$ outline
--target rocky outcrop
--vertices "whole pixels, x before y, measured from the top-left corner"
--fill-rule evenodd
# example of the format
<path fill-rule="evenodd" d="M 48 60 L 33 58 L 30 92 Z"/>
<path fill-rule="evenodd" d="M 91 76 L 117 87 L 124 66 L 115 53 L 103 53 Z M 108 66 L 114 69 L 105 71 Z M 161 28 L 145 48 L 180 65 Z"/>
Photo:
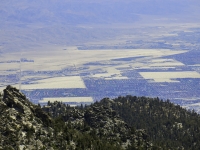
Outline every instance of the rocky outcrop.
<path fill-rule="evenodd" d="M 77 125 L 84 122 L 84 115 L 81 111 L 72 108 L 72 112 L 69 116 L 69 121 L 65 122 L 62 120 L 61 113 L 57 113 L 57 117 L 51 118 L 40 106 L 32 104 L 26 97 L 25 95 L 15 88 L 11 86 L 7 86 L 2 95 L 0 95 L 0 150 L 8 149 L 13 150 L 35 150 L 44 149 L 53 150 L 57 150 L 64 149 L 62 150 L 75 149 L 108 149 L 111 147 L 115 149 L 117 148 L 117 144 L 111 144 L 107 141 L 100 140 L 96 135 L 91 135 L 85 132 L 76 129 Z M 58 109 L 67 111 L 69 107 L 59 109 L 59 102 L 55 109 Z M 90 129 L 82 126 L 84 131 Z M 48 110 L 51 107 L 43 107 Z M 53 114 L 52 112 L 48 114 Z"/>
<path fill-rule="evenodd" d="M 32 104 L 26 97 L 24 94 L 23 94 L 17 89 L 11 86 L 7 86 L 7 87 L 3 92 L 3 96 L 0 101 L 0 114 L 1 112 L 0 120 L 1 118 L 0 125 L 0 140 L 0 149 L 5 149 L 10 147 L 10 149 L 14 148 L 15 149 L 34 149 L 41 148 L 45 145 L 42 141 L 47 139 L 43 138 L 45 139 L 39 138 L 38 137 L 38 140 L 36 135 L 42 133 L 46 134 L 48 129 L 49 131 L 50 129 L 51 128 L 47 126 L 52 122 L 52 120 L 41 108 L 36 105 Z"/>
<path fill-rule="evenodd" d="M 111 149 L 125 149 L 133 147 L 137 149 L 138 148 L 152 149 L 152 143 L 148 140 L 148 136 L 144 130 L 135 130 L 128 126 L 119 116 L 116 111 L 112 108 L 115 103 L 113 100 L 108 99 L 104 99 L 100 102 L 97 102 L 89 106 L 73 108 L 59 102 L 50 103 L 46 106 L 42 108 L 40 106 L 32 104 L 26 97 L 26 96 L 17 89 L 11 86 L 8 86 L 3 92 L 3 97 L 0 95 L 0 114 L 1 112 L 0 121 L 0 149 L 17 149 L 21 150 L 25 149 L 29 150 L 42 149 L 89 149 Z"/>
<path fill-rule="evenodd" d="M 9 85 L 5 90 L 4 88 L 3 101 L 9 108 L 12 108 L 16 110 L 17 112 L 22 113 L 28 118 L 35 116 L 39 118 L 47 125 L 49 125 L 52 121 L 52 120 L 41 108 L 36 105 L 32 104 L 26 97 L 26 96 L 17 89 Z"/>

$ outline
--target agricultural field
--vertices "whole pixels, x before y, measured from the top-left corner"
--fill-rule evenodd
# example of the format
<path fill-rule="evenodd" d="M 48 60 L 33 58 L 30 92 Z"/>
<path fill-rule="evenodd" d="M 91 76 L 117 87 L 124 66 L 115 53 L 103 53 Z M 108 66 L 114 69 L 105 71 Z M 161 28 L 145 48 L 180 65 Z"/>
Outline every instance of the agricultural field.
<path fill-rule="evenodd" d="M 35 81 L 28 82 L 30 83 L 28 84 L 23 84 L 21 85 L 21 89 L 28 90 L 45 89 L 56 89 L 79 88 L 85 88 L 84 82 L 82 80 L 79 76 L 68 76 L 64 77 L 58 77 L 43 79 Z"/>
<path fill-rule="evenodd" d="M 140 72 L 141 76 L 145 78 L 146 79 L 153 79 L 155 83 L 156 82 L 179 82 L 181 81 L 177 81 L 174 79 L 181 78 L 200 78 L 200 74 L 194 71 L 189 71 L 183 72 L 185 71 L 178 72 L 179 71 L 175 72 Z"/>
<path fill-rule="evenodd" d="M 152 27 L 146 32 L 140 34 L 119 36 L 112 39 L 99 42 L 89 42 L 82 45 L 75 46 L 57 45 L 44 45 L 40 47 L 30 48 L 30 51 L 25 50 L 15 51 L 7 53 L 1 53 L 0 70 L 0 89 L 1 91 L 9 84 L 21 89 L 21 91 L 27 95 L 29 99 L 35 103 L 39 103 L 44 104 L 49 101 L 61 101 L 73 105 L 82 103 L 87 104 L 101 99 L 105 97 L 114 98 L 119 96 L 132 95 L 140 96 L 159 97 L 165 100 L 168 99 L 189 109 L 194 109 L 200 113 L 200 93 L 199 95 L 200 87 L 200 47 L 198 44 L 198 39 L 191 39 L 192 35 L 198 37 L 196 26 L 192 27 L 190 26 L 177 28 L 172 32 L 171 27 L 165 28 Z M 144 31 L 141 29 L 138 31 Z"/>

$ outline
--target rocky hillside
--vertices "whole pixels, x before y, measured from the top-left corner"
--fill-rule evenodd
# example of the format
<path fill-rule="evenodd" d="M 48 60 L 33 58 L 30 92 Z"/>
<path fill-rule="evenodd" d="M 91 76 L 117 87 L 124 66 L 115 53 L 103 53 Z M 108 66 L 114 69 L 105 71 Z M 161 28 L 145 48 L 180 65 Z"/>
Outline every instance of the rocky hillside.
<path fill-rule="evenodd" d="M 155 144 L 165 149 L 187 149 L 187 150 L 191 149 L 196 150 L 200 149 L 200 126 L 199 128 L 200 120 L 200 115 L 195 112 L 196 111 L 191 110 L 187 110 L 181 107 L 170 102 L 169 100 L 165 101 L 161 100 L 158 98 L 139 97 L 133 96 L 128 96 L 124 97 L 119 97 L 113 100 L 115 103 L 111 106 L 119 115 L 128 125 L 137 129 L 140 128 L 145 129 L 151 140 Z"/>
<path fill-rule="evenodd" d="M 25 95 L 15 88 L 8 86 L 0 96 L 0 150 L 8 149 L 21 150 L 25 149 L 30 150 L 40 149 L 57 150 L 69 150 L 73 149 L 82 150 L 116 150 L 125 149 L 129 150 L 140 149 L 144 150 L 171 149 L 179 149 L 183 150 L 190 149 L 196 150 L 200 149 L 200 130 L 199 126 L 200 122 L 200 115 L 193 111 L 189 111 L 177 105 L 172 104 L 169 100 L 163 101 L 158 98 L 152 98 L 131 96 L 121 97 L 112 100 L 108 98 L 105 98 L 88 106 L 71 107 L 63 103 L 56 101 L 52 103 L 48 102 L 46 106 L 35 105 L 28 101 Z"/>
<path fill-rule="evenodd" d="M 24 149 L 22 148 L 29 149 L 42 148 L 44 145 L 43 141 L 48 139 L 49 133 L 49 132 L 54 130 L 53 129 L 47 126 L 52 123 L 53 120 L 44 112 L 38 106 L 34 105 L 26 99 L 25 95 L 24 95 L 15 88 L 8 86 L 4 91 L 3 97 L 1 97 L 0 104 L 0 110 L 1 114 L 0 119 L 0 149 L 13 148 Z M 42 135 L 40 139 L 36 138 L 37 135 Z"/>
<path fill-rule="evenodd" d="M 48 113 L 53 117 L 57 117 L 60 116 L 66 122 L 70 121 L 77 130 L 82 131 L 83 125 L 91 130 L 87 131 L 94 133 L 99 137 L 108 140 L 120 141 L 120 145 L 125 149 L 192 149 L 196 150 L 200 149 L 200 130 L 199 126 L 200 122 L 200 115 L 193 111 L 187 110 L 183 108 L 178 105 L 175 105 L 168 100 L 166 101 L 161 100 L 157 98 L 139 97 L 133 96 L 128 96 L 124 97 L 119 97 L 113 100 L 106 98 L 89 106 L 84 107 L 82 106 L 74 108 L 70 108 L 70 107 L 58 102 L 50 103 L 42 109 Z"/>
<path fill-rule="evenodd" d="M 88 134 L 97 136 L 97 137 L 106 141 L 110 141 L 108 143 L 117 142 L 118 145 L 124 149 L 128 149 L 132 147 L 134 147 L 137 149 L 141 148 L 144 149 L 150 149 L 155 148 L 152 143 L 149 139 L 147 134 L 144 129 L 139 129 L 131 128 L 131 126 L 127 125 L 127 123 L 122 120 L 115 110 L 112 109 L 111 105 L 116 102 L 109 99 L 104 98 L 106 99 L 101 100 L 101 104 L 99 103 L 95 103 L 89 106 L 85 107 L 80 107 L 72 108 L 61 103 L 60 102 L 48 103 L 48 105 L 42 108 L 43 110 L 49 114 L 54 118 L 60 117 L 66 122 L 70 123 L 73 127 L 81 132 L 83 132 L 88 133 Z"/>
<path fill-rule="evenodd" d="M 38 105 L 33 104 L 27 100 L 26 96 L 17 89 L 11 86 L 7 86 L 0 98 L 0 114 L 1 112 L 0 121 L 0 149 L 25 149 L 29 150 L 40 149 L 59 149 L 57 150 L 69 149 L 128 149 L 132 147 L 139 148 L 152 149 L 153 145 L 149 140 L 145 131 L 141 129 L 139 130 L 134 130 L 127 125 L 119 116 L 117 113 L 108 106 L 101 106 L 94 104 L 88 107 L 72 108 L 63 104 L 58 102 L 50 103 L 46 106 L 42 108 Z"/>

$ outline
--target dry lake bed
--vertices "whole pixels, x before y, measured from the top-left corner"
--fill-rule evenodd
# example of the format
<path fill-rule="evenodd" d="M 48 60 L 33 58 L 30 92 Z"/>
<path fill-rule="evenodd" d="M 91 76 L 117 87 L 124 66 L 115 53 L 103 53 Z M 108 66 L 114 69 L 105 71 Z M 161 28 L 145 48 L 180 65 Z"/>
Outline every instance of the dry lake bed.
<path fill-rule="evenodd" d="M 9 84 L 21 89 L 28 97 L 32 101 L 35 103 L 46 103 L 49 101 L 61 101 L 73 105 L 78 105 L 81 103 L 88 104 L 106 97 L 114 98 L 118 96 L 133 95 L 140 96 L 159 97 L 165 100 L 168 99 L 185 107 L 199 110 L 200 97 L 199 93 L 200 87 L 200 62 L 188 62 L 188 65 L 184 61 L 186 56 L 196 57 L 193 51 L 183 50 L 157 49 L 108 49 L 100 50 L 96 49 L 88 50 L 79 50 L 77 47 L 56 46 L 52 47 L 45 47 L 41 50 L 34 50 L 28 52 L 24 51 L 6 54 L 2 54 L 1 65 L 0 69 L 1 73 L 0 78 L 0 85 L 1 91 Z"/>
<path fill-rule="evenodd" d="M 200 112 L 200 44 L 199 45 L 200 30 L 198 24 L 180 24 L 173 26 L 171 25 L 165 26 L 135 27 L 135 26 L 120 28 L 120 34 L 115 34 L 116 30 L 106 29 L 111 35 L 106 34 L 100 36 L 106 39 L 97 39 L 93 41 L 89 40 L 81 44 L 73 46 L 65 46 L 69 44 L 42 44 L 36 41 L 34 44 L 34 39 L 30 39 L 32 44 L 28 44 L 27 41 L 23 42 L 29 46 L 20 45 L 7 40 L 4 45 L 0 46 L 0 88 L 1 92 L 7 85 L 12 85 L 22 90 L 32 102 L 44 104 L 48 101 L 61 101 L 71 105 L 88 104 L 100 100 L 105 97 L 114 98 L 120 96 L 130 95 L 154 97 L 158 97 L 165 100 L 168 99 L 177 104 L 190 109 L 194 109 L 198 112 Z M 92 34 L 88 28 L 87 32 L 93 35 L 100 30 L 92 30 Z M 65 37 L 61 37 L 56 40 L 59 41 Z"/>

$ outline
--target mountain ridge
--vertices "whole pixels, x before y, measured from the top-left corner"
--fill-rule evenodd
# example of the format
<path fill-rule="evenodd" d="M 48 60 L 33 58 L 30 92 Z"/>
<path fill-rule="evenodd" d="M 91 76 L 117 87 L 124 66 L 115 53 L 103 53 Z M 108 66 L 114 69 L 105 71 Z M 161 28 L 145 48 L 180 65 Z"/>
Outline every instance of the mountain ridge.
<path fill-rule="evenodd" d="M 177 19 L 189 18 L 193 17 L 199 13 L 199 1 L 195 0 L 191 1 L 178 1 L 170 0 L 164 1 L 152 0 L 140 1 L 136 0 L 132 1 L 123 1 L 119 0 L 115 1 L 103 1 L 99 2 L 89 1 L 63 1 L 53 1 L 55 0 L 47 1 L 46 0 L 40 1 L 35 1 L 23 0 L 19 2 L 10 0 L 8 1 L 4 1 L 0 7 L 0 14 L 1 18 L 5 21 L 17 21 L 27 23 L 33 23 L 44 22 L 50 24 L 53 22 L 57 22 L 57 24 L 64 23 L 80 24 L 89 23 L 111 23 L 115 22 L 126 23 L 135 22 L 141 19 L 139 15 L 155 16 L 159 16 L 163 18 L 171 18 L 175 17 Z"/>
<path fill-rule="evenodd" d="M 113 99 L 105 98 L 100 101 L 87 106 L 70 107 L 64 103 L 56 101 L 52 103 L 48 102 L 46 106 L 35 105 L 30 102 L 23 93 L 11 86 L 7 86 L 0 98 L 0 110 L 1 114 L 0 119 L 0 149 L 55 149 L 114 149 L 183 149 L 200 149 L 200 143 L 198 139 L 200 138 L 200 130 L 199 126 L 200 120 L 200 115 L 195 112 L 184 109 L 178 105 L 175 105 L 168 100 L 164 101 L 157 98 L 139 97 L 128 95 L 124 97 L 119 96 L 118 98 Z"/>
<path fill-rule="evenodd" d="M 68 116 L 68 122 L 61 116 L 57 112 L 57 116 L 52 117 L 52 113 L 46 110 L 51 109 L 49 106 L 41 108 L 40 105 L 35 105 L 30 102 L 19 90 L 11 86 L 7 86 L 0 98 L 0 110 L 1 114 L 0 119 L 0 149 L 52 149 L 50 150 L 57 149 L 103 149 L 121 149 L 128 148 L 130 144 L 130 139 L 135 139 L 137 145 L 151 148 L 152 144 L 146 139 L 146 135 L 144 130 L 138 130 L 133 133 L 129 133 L 130 130 L 121 119 L 115 116 L 111 117 L 110 111 L 104 113 L 104 119 L 109 120 L 109 122 L 103 121 L 101 117 L 103 117 L 101 113 L 96 115 L 95 114 L 92 109 L 87 111 L 87 113 L 85 114 L 80 113 L 79 109 L 68 107 L 62 108 L 62 111 L 68 111 L 70 116 Z M 111 128 L 113 127 L 115 130 L 119 129 L 122 134 L 111 132 L 109 130 L 115 131 Z M 59 109 L 59 106 L 65 106 L 59 102 L 57 107 L 55 110 Z M 113 126 L 111 125 L 115 120 L 115 125 Z M 88 119 L 85 120 L 81 117 L 85 117 Z M 122 125 L 120 130 L 119 125 Z M 138 139 L 140 143 L 137 142 Z M 94 115 L 96 116 L 94 119 Z"/>

